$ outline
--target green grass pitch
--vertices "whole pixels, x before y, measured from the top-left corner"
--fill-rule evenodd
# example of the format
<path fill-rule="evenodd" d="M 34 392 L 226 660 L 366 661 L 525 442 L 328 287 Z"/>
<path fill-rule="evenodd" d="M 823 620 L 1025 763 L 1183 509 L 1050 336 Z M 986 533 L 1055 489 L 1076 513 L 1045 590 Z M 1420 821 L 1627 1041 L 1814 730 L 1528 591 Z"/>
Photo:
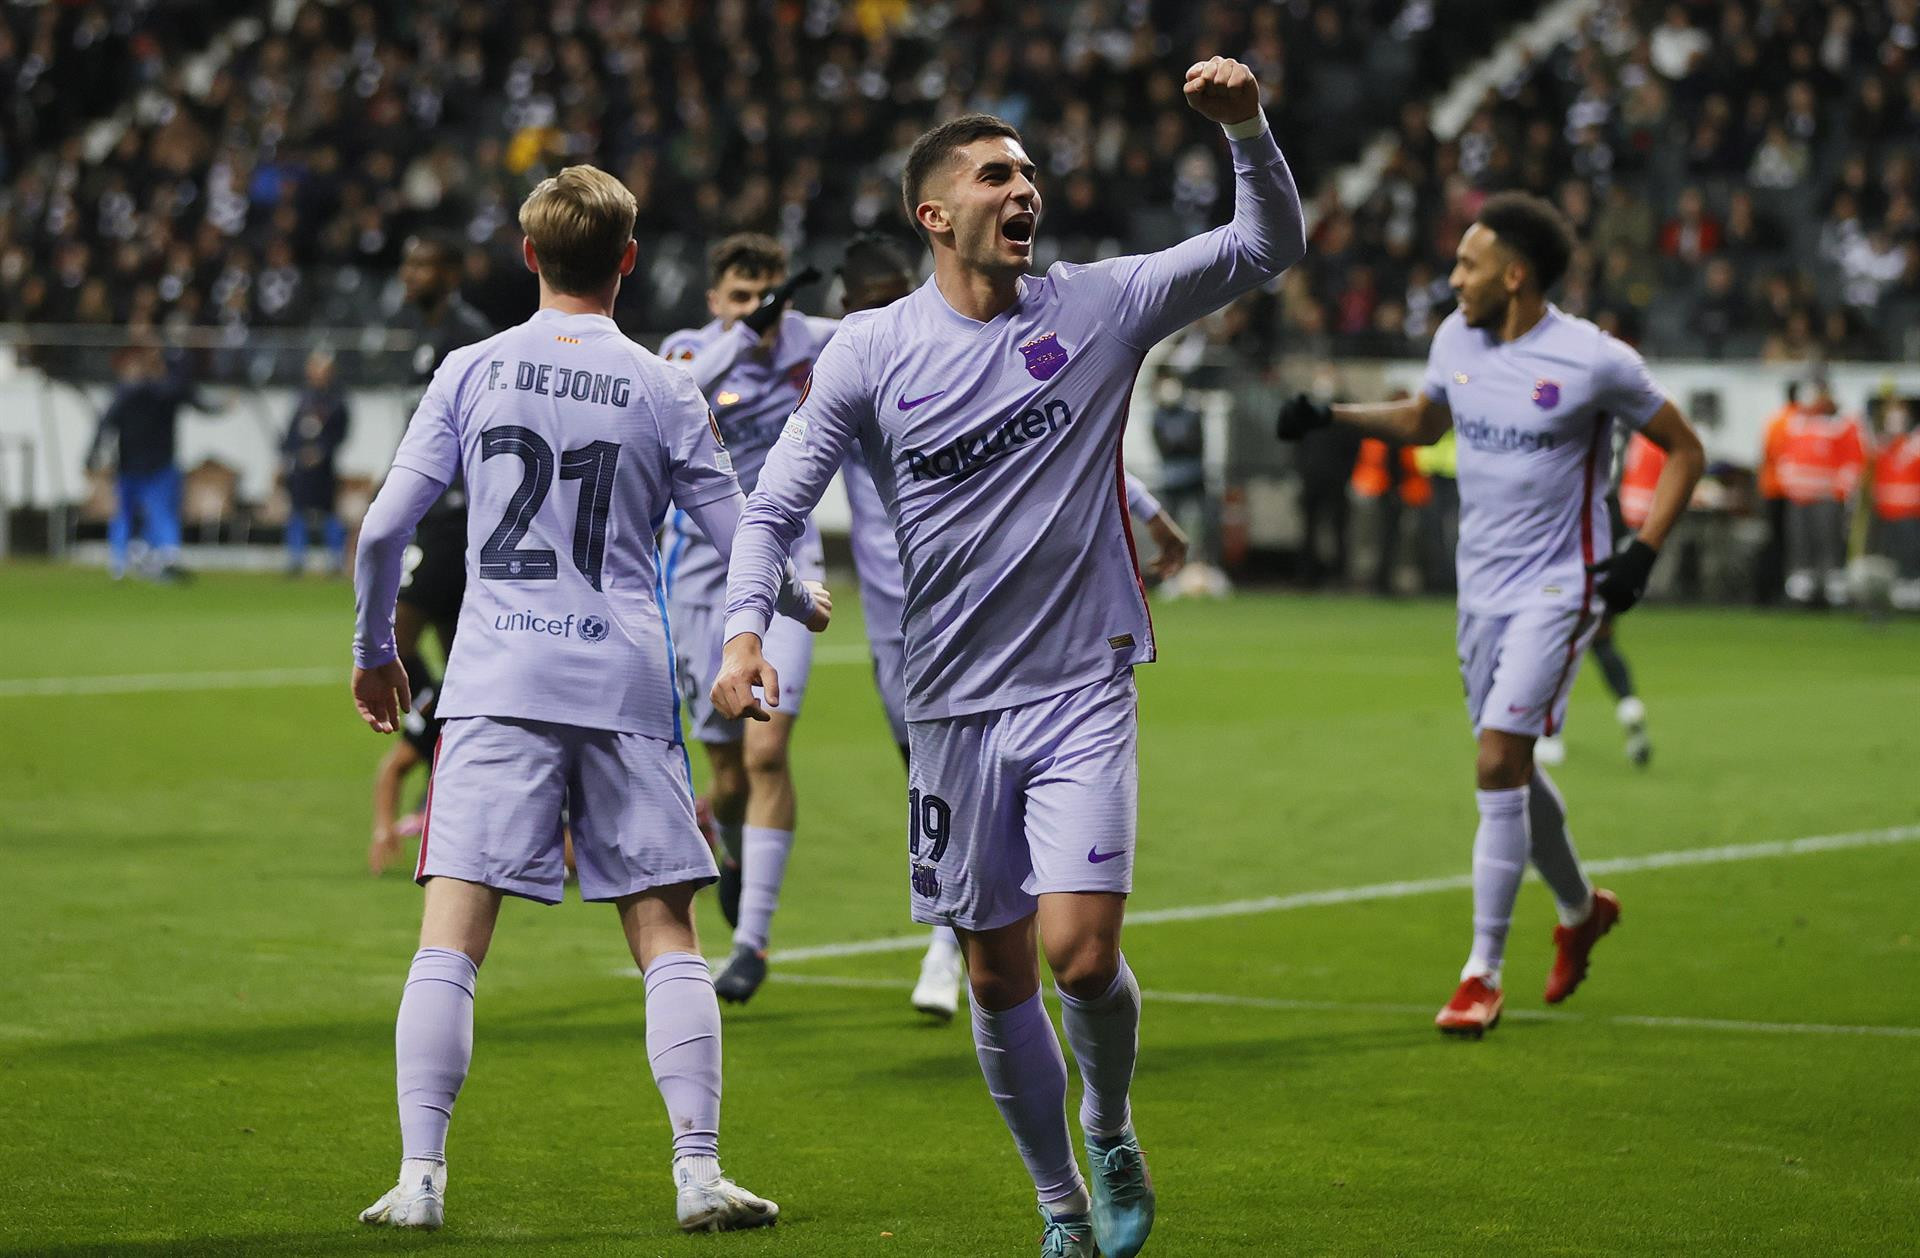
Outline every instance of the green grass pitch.
<path fill-rule="evenodd" d="M 1033 1253 L 1038 1227 L 1019 1163 L 981 1084 L 964 1026 L 924 1026 L 905 1001 L 918 954 L 902 951 L 788 961 L 749 1007 L 727 1012 L 723 1154 L 738 1179 L 783 1204 L 781 1226 L 766 1234 L 685 1238 L 673 1230 L 665 1121 L 644 1060 L 642 998 L 608 909 L 511 903 L 478 987 L 476 1058 L 452 1128 L 449 1227 L 430 1237 L 371 1232 L 353 1214 L 390 1185 L 397 1156 L 391 1073 L 392 1017 L 417 924 L 418 892 L 403 876 L 372 880 L 362 866 L 376 737 L 356 725 L 345 688 L 351 596 L 342 584 L 215 576 L 184 589 L 110 585 L 96 573 L 0 567 L 0 859 L 0 1253 L 56 1256 L 194 1254 L 996 1255 Z M 1468 944 L 1469 894 L 1458 888 L 1130 926 L 1125 947 L 1148 992 L 1135 1109 L 1161 1197 L 1151 1254 L 1886 1254 L 1920 1247 L 1920 728 L 1920 626 L 1831 617 L 1647 608 L 1621 626 L 1652 715 L 1653 769 L 1629 768 L 1594 670 L 1577 683 L 1563 784 L 1583 854 L 1600 861 L 1842 833 L 1885 839 L 1720 863 L 1638 862 L 1601 880 L 1621 893 L 1626 917 L 1563 1015 L 1540 1017 L 1552 906 L 1537 882 L 1523 890 L 1508 966 L 1509 1021 L 1481 1044 L 1444 1041 L 1430 1026 Z M 1140 912 L 1465 875 L 1473 825 L 1471 760 L 1445 605 L 1254 595 L 1222 604 L 1157 607 L 1163 662 L 1142 671 Z M 907 934 L 902 775 L 871 689 L 851 597 L 843 597 L 796 746 L 801 831 L 774 945 L 789 950 Z M 175 675 L 331 668 L 334 678 L 185 688 Z M 726 939 L 708 904 L 704 942 L 717 955 Z M 25 684 L 107 674 L 132 682 Z"/>

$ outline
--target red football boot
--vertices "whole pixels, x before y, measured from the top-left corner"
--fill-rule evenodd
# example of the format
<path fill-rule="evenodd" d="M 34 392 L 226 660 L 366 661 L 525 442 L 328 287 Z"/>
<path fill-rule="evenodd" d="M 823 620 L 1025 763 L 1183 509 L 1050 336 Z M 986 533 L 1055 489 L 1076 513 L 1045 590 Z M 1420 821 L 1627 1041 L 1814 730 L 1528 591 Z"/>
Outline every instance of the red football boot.
<path fill-rule="evenodd" d="M 1556 926 L 1553 937 L 1557 953 L 1545 988 L 1544 998 L 1549 1005 L 1562 1002 L 1578 988 L 1588 973 L 1591 952 L 1599 940 L 1611 930 L 1621 917 L 1620 901 L 1612 892 L 1597 888 L 1593 894 L 1593 906 L 1586 920 L 1576 927 Z"/>
<path fill-rule="evenodd" d="M 1463 980 L 1451 999 L 1436 1016 L 1435 1023 L 1441 1033 L 1478 1039 L 1498 1025 L 1504 1002 L 1503 992 L 1478 975 Z"/>

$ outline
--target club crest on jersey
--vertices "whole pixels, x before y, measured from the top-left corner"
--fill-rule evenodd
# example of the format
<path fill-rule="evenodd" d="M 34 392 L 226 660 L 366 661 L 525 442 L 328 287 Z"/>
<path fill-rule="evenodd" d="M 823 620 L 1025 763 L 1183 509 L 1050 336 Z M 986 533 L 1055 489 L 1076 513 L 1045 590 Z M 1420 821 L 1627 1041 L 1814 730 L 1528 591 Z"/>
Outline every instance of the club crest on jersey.
<path fill-rule="evenodd" d="M 1559 382 L 1542 378 L 1535 381 L 1531 396 L 1535 405 L 1544 410 L 1551 410 L 1559 404 L 1561 397 L 1561 387 Z"/>
<path fill-rule="evenodd" d="M 1058 343 L 1055 332 L 1048 332 L 1018 347 L 1025 360 L 1026 371 L 1037 380 L 1044 381 L 1051 379 L 1068 361 L 1067 351 Z"/>
<path fill-rule="evenodd" d="M 596 643 L 606 639 L 609 633 L 609 626 L 605 619 L 596 615 L 589 615 L 581 620 L 579 626 L 579 636 L 585 642 Z"/>

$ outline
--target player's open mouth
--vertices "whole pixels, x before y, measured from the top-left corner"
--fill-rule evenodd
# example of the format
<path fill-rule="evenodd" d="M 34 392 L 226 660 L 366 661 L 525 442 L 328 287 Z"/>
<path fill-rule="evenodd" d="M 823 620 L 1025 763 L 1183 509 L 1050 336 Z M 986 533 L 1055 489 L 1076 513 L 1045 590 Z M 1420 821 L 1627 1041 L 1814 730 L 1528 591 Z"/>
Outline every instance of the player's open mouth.
<path fill-rule="evenodd" d="M 1020 212 L 1002 223 L 1002 234 L 1009 241 L 1020 244 L 1028 244 L 1032 241 L 1036 220 L 1036 216 L 1030 212 Z"/>

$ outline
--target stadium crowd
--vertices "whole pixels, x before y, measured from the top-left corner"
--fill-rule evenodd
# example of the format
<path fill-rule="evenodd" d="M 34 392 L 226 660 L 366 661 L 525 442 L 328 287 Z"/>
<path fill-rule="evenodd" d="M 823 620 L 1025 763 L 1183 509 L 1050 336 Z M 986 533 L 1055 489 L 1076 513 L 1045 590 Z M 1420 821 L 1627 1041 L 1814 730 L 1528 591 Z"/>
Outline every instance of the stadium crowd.
<path fill-rule="evenodd" d="M 33 62 L 0 60 L 19 89 L 47 82 L 46 61 L 78 62 L 86 30 L 141 25 L 143 56 L 93 57 L 85 109 L 102 113 L 118 83 L 127 124 L 111 145 L 89 150 L 72 124 L 74 102 L 17 89 L 6 200 L 0 219 L 0 320 L 32 322 L 246 327 L 355 326 L 377 319 L 398 301 L 392 278 L 404 238 L 425 227 L 448 229 L 469 241 L 468 296 L 500 326 L 529 306 L 531 283 L 515 264 L 514 208 L 536 180 L 567 161 L 592 161 L 620 175 L 638 196 L 647 263 L 622 295 L 622 322 L 639 334 L 700 320 L 704 247 L 723 233 L 755 228 L 832 259 L 842 238 L 872 228 L 905 233 L 894 184 L 909 141 L 936 116 L 983 108 L 1024 127 L 1050 183 L 1048 246 L 1072 257 L 1168 243 L 1215 219 L 1230 184 L 1223 154 L 1187 125 L 1168 64 L 1194 48 L 1238 48 L 1273 90 L 1276 119 L 1304 185 L 1311 186 L 1392 118 L 1381 80 L 1430 93 L 1531 6 L 1519 0 L 1402 0 L 1257 6 L 1165 0 L 1057 0 L 1016 6 L 981 0 L 910 6 L 898 0 L 626 5 L 580 0 L 531 7 L 479 0 L 424 0 L 394 5 L 311 3 L 202 73 L 192 68 L 185 38 L 146 37 L 144 3 L 95 3 L 11 19 L 12 41 L 37 48 Z M 204 26 L 216 5 L 186 4 Z"/>
<path fill-rule="evenodd" d="M 1308 265 L 1294 274 L 1286 304 L 1287 342 L 1339 353 L 1416 354 L 1451 303 L 1446 284 L 1454 243 L 1487 195 L 1516 188 L 1556 200 L 1586 242 L 1556 297 L 1560 305 L 1667 356 L 1866 359 L 1920 354 L 1920 145 L 1920 4 L 1913 0 L 1694 0 L 1609 3 L 1584 30 L 1486 97 L 1457 136 L 1441 140 L 1426 106 L 1414 100 L 1402 106 L 1395 149 L 1377 189 L 1351 213 L 1326 196 Z"/>

